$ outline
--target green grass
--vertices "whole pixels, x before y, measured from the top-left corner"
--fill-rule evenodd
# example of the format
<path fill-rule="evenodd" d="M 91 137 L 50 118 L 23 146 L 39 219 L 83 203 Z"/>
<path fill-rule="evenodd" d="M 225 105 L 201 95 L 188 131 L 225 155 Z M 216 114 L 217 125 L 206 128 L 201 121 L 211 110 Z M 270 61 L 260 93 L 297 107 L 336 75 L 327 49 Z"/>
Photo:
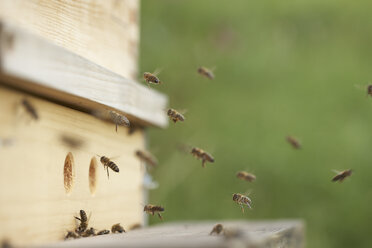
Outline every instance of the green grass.
<path fill-rule="evenodd" d="M 152 173 L 161 186 L 151 193 L 150 202 L 165 205 L 164 221 L 216 219 L 240 219 L 251 220 L 260 219 L 303 218 L 307 223 L 307 247 L 370 247 L 372 189 L 369 177 L 372 173 L 372 99 L 367 97 L 364 89 L 358 89 L 355 85 L 365 86 L 371 79 L 372 57 L 372 20 L 370 12 L 372 5 L 371 1 L 211 1 L 141 1 L 141 51 L 140 64 L 141 72 L 163 68 L 159 76 L 165 83 L 156 88 L 170 96 L 170 107 L 188 110 L 185 123 L 170 124 L 167 130 L 153 129 L 149 130 L 150 148 L 160 159 L 160 166 Z M 201 147 L 214 155 L 216 162 L 203 169 L 199 161 L 174 149 L 177 143 L 185 143 Z M 243 215 L 237 205 L 232 202 L 232 192 L 242 192 L 252 190 L 253 210 Z M 331 183 L 332 169 L 342 169 L 355 168 L 355 174 L 342 184 Z M 236 171 L 246 169 L 257 174 L 257 181 L 250 184 L 235 179 Z M 201 65 L 215 68 L 216 79 L 212 82 L 196 74 L 196 68 Z M 300 138 L 304 148 L 299 151 L 294 150 L 284 141 L 288 133 Z M 155 218 L 151 218 L 153 224 L 159 221 Z"/>

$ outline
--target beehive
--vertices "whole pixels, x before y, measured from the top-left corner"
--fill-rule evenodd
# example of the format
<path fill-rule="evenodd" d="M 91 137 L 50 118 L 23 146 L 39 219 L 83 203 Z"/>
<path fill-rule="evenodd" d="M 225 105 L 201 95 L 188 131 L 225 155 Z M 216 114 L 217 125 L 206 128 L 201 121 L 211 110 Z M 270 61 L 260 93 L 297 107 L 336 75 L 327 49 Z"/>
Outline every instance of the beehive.
<path fill-rule="evenodd" d="M 74 217 L 81 208 L 91 215 L 89 223 L 97 229 L 109 228 L 119 221 L 125 228 L 137 223 L 144 224 L 144 217 L 141 204 L 146 203 L 143 181 L 145 170 L 135 155 L 135 151 L 146 147 L 144 128 L 151 126 L 165 127 L 168 123 L 164 111 L 167 104 L 167 97 L 135 81 L 137 75 L 138 33 L 138 1 L 43 1 L 0 1 L 0 175 L 1 179 L 0 202 L 0 240 L 8 239 L 14 245 L 43 244 L 63 239 L 65 232 L 76 227 Z M 127 116 L 136 130 L 131 134 L 127 127 L 119 127 L 117 133 L 113 123 L 97 118 L 92 113 L 106 112 L 114 110 Z M 111 171 L 109 179 L 97 155 L 111 157 L 120 168 L 119 174 Z M 34 120 L 20 103 L 26 98 L 37 110 L 39 118 Z M 82 143 L 75 148 L 62 140 L 67 136 L 78 140 Z"/>

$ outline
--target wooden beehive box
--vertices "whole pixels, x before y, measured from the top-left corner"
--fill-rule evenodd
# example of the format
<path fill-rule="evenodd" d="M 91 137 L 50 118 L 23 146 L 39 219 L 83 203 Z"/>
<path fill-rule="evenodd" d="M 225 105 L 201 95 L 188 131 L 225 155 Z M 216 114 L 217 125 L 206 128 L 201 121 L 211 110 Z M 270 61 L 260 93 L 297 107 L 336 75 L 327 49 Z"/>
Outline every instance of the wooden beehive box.
<path fill-rule="evenodd" d="M 125 228 L 137 223 L 144 224 L 142 205 L 146 203 L 143 181 L 145 170 L 135 155 L 135 150 L 146 148 L 144 126 L 166 127 L 167 121 L 164 111 L 167 104 L 167 97 L 135 81 L 137 74 L 137 60 L 139 35 L 138 18 L 139 1 L 135 0 L 125 1 L 67 1 L 5 0 L 0 2 L 0 175 L 0 240 L 8 239 L 14 245 L 39 245 L 63 239 L 65 232 L 76 227 L 74 217 L 81 208 L 91 215 L 89 224 L 98 229 L 110 228 L 112 224 L 120 222 Z M 127 127 L 119 127 L 116 133 L 114 123 L 96 118 L 92 113 L 102 112 L 112 110 L 126 115 L 136 129 L 132 134 Z M 112 157 L 120 169 L 119 174 L 111 171 L 109 180 L 97 154 Z M 39 116 L 37 120 L 32 119 L 22 106 L 21 101 L 26 98 L 35 108 Z M 65 136 L 72 137 L 82 142 L 80 146 L 74 147 L 62 141 Z"/>

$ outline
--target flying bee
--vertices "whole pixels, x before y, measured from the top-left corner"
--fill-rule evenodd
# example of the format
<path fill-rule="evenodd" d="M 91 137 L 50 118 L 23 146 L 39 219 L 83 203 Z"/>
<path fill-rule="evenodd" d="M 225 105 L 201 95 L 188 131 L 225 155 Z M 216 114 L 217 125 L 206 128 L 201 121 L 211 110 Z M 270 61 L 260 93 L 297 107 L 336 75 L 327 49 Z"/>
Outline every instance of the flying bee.
<path fill-rule="evenodd" d="M 34 120 L 38 120 L 39 118 L 39 116 L 36 110 L 36 109 L 31 103 L 28 99 L 24 98 L 23 98 L 21 102 L 22 104 L 22 105 L 29 114 Z"/>
<path fill-rule="evenodd" d="M 149 204 L 144 206 L 144 212 L 149 213 L 147 214 L 152 214 L 154 217 L 154 215 L 156 212 L 161 220 L 163 219 L 160 213 L 160 212 L 164 212 L 164 208 L 163 207 Z"/>
<path fill-rule="evenodd" d="M 109 168 L 113 170 L 113 171 L 118 173 L 119 171 L 119 167 L 112 161 L 107 157 L 106 156 L 102 156 L 96 155 L 100 157 L 100 161 L 103 165 L 105 170 L 106 169 L 107 171 L 107 175 L 109 179 Z"/>
<path fill-rule="evenodd" d="M 199 148 L 195 147 L 191 149 L 191 154 L 198 159 L 202 159 L 202 166 L 204 169 L 206 161 L 207 162 L 209 162 L 213 163 L 215 161 L 213 157 L 209 153 Z"/>
<path fill-rule="evenodd" d="M 233 196 L 232 200 L 238 204 L 239 204 L 241 208 L 243 213 L 244 213 L 244 205 L 247 205 L 251 210 L 251 202 L 252 202 L 250 198 L 249 197 L 239 193 L 234 193 Z"/>
<path fill-rule="evenodd" d="M 83 237 L 96 236 L 95 229 L 92 227 L 88 229 L 81 235 Z"/>
<path fill-rule="evenodd" d="M 88 218 L 85 211 L 84 210 L 80 210 L 80 218 L 78 217 L 74 217 L 81 222 L 80 223 L 80 224 L 75 231 L 77 232 L 75 233 L 81 234 L 87 229 L 88 225 Z"/>
<path fill-rule="evenodd" d="M 333 183 L 334 182 L 339 181 L 340 183 L 343 182 L 344 179 L 350 176 L 351 176 L 353 171 L 350 169 L 346 170 L 340 172 L 336 171 L 334 171 L 338 174 L 332 178 Z"/>
<path fill-rule="evenodd" d="M 108 230 L 102 230 L 96 233 L 98 234 L 95 235 L 105 235 L 110 233 L 110 231 Z"/>
<path fill-rule="evenodd" d="M 239 171 L 236 176 L 240 179 L 243 180 L 250 182 L 254 181 L 256 178 L 256 176 L 250 173 L 243 171 Z"/>
<path fill-rule="evenodd" d="M 115 129 L 117 133 L 117 131 L 118 125 L 125 126 L 130 126 L 130 122 L 128 118 L 125 116 L 116 112 L 111 110 L 109 113 L 111 119 L 115 125 Z"/>
<path fill-rule="evenodd" d="M 174 123 L 178 122 L 176 121 L 182 121 L 182 123 L 185 119 L 185 118 L 182 114 L 175 110 L 171 108 L 169 110 L 168 108 L 167 114 Z"/>
<path fill-rule="evenodd" d="M 213 70 L 208 69 L 204 67 L 199 67 L 197 71 L 199 74 L 212 80 L 215 77 L 212 71 Z"/>
<path fill-rule="evenodd" d="M 372 96 L 372 85 L 368 85 L 367 88 L 367 94 L 371 96 Z"/>
<path fill-rule="evenodd" d="M 75 239 L 79 238 L 79 235 L 76 233 L 72 231 L 68 231 L 64 239 L 66 240 L 71 239 Z"/>
<path fill-rule="evenodd" d="M 292 146 L 292 147 L 296 149 L 300 149 L 301 148 L 301 144 L 298 140 L 291 136 L 287 136 L 286 138 L 287 142 L 289 142 Z"/>
<path fill-rule="evenodd" d="M 121 223 L 116 223 L 118 224 L 114 224 L 111 229 L 111 232 L 114 233 L 121 233 L 125 232 L 124 228 L 119 224 Z"/>
<path fill-rule="evenodd" d="M 151 84 L 149 83 L 156 84 L 161 84 L 162 82 L 156 75 L 159 73 L 157 72 L 152 73 L 146 72 L 143 74 L 144 80 L 145 78 L 146 83 Z"/>
<path fill-rule="evenodd" d="M 210 235 L 214 234 L 215 232 L 218 236 L 223 230 L 223 225 L 221 224 L 216 224 L 213 228 L 211 232 L 210 231 Z"/>
<path fill-rule="evenodd" d="M 141 150 L 137 150 L 135 154 L 140 160 L 140 161 L 148 164 L 152 166 L 153 167 L 157 166 L 158 163 L 156 158 L 154 156 L 147 152 Z"/>

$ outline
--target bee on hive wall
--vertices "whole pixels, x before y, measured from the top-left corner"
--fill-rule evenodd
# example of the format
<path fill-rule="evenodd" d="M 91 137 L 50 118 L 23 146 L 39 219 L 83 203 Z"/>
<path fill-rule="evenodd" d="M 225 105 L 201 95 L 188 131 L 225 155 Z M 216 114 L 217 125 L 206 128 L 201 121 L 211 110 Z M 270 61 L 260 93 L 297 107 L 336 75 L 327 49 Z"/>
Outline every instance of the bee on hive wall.
<path fill-rule="evenodd" d="M 350 169 L 346 170 L 340 172 L 336 171 L 334 171 L 338 174 L 332 178 L 333 183 L 334 182 L 339 181 L 340 183 L 343 182 L 344 179 L 350 176 L 351 176 L 353 171 Z"/>
<path fill-rule="evenodd" d="M 107 171 L 107 175 L 109 179 L 109 168 L 113 170 L 113 171 L 118 173 L 119 171 L 119 167 L 112 161 L 107 157 L 106 156 L 102 156 L 96 155 L 100 157 L 100 161 L 104 167 L 104 169 L 108 170 Z"/>
<path fill-rule="evenodd" d="M 223 231 L 223 225 L 221 224 L 216 224 L 213 228 L 211 232 L 210 231 L 210 235 L 214 234 L 214 233 L 218 235 Z"/>
<path fill-rule="evenodd" d="M 125 232 L 124 228 L 119 224 L 121 223 L 116 223 L 118 224 L 114 224 L 111 229 L 111 233 L 121 233 Z"/>
<path fill-rule="evenodd" d="M 171 120 L 175 123 L 178 121 L 182 121 L 182 123 L 185 119 L 185 117 L 179 112 L 171 108 L 169 110 L 168 108 L 167 114 Z"/>
<path fill-rule="evenodd" d="M 102 230 L 98 232 L 97 231 L 97 235 L 105 235 L 110 233 L 110 231 L 108 230 Z"/>
<path fill-rule="evenodd" d="M 291 136 L 287 136 L 286 139 L 289 144 L 294 148 L 296 149 L 300 149 L 301 147 L 301 143 L 295 138 Z"/>
<path fill-rule="evenodd" d="M 253 182 L 256 178 L 257 177 L 253 174 L 243 171 L 239 171 L 236 176 L 240 179 L 243 180 L 250 182 Z"/>
<path fill-rule="evenodd" d="M 201 159 L 202 161 L 202 166 L 204 169 L 206 161 L 207 162 L 209 162 L 213 163 L 215 161 L 211 154 L 210 154 L 203 150 L 199 148 L 195 147 L 191 149 L 191 154 L 198 159 Z"/>
<path fill-rule="evenodd" d="M 84 210 L 80 210 L 80 219 L 79 217 L 75 217 L 76 219 L 80 221 L 80 223 L 76 230 L 75 231 L 79 234 L 81 234 L 87 229 L 88 225 L 88 218 L 85 211 Z"/>
<path fill-rule="evenodd" d="M 71 239 L 75 239 L 79 238 L 79 235 L 76 233 L 72 231 L 68 231 L 67 234 L 66 234 L 64 239 L 66 240 Z"/>
<path fill-rule="evenodd" d="M 38 120 L 39 118 L 39 117 L 38 113 L 36 109 L 31 103 L 28 99 L 24 98 L 23 98 L 21 102 L 22 105 L 26 111 L 34 120 Z"/>
<path fill-rule="evenodd" d="M 147 214 L 152 214 L 154 217 L 154 215 L 156 212 L 161 220 L 162 220 L 162 216 L 161 216 L 160 212 L 164 212 L 164 208 L 160 206 L 148 204 L 144 206 L 144 212 L 149 213 Z"/>
<path fill-rule="evenodd" d="M 250 198 L 248 196 L 238 193 L 234 193 L 233 196 L 233 201 L 240 205 L 241 208 L 243 213 L 244 213 L 244 205 L 247 205 L 251 210 L 251 202 L 252 202 Z"/>
<path fill-rule="evenodd" d="M 204 67 L 199 67 L 197 71 L 199 74 L 207 78 L 212 80 L 215 77 L 213 73 L 213 70 L 208 69 Z"/>
<path fill-rule="evenodd" d="M 88 229 L 81 235 L 83 237 L 96 236 L 95 229 L 92 227 Z"/>

